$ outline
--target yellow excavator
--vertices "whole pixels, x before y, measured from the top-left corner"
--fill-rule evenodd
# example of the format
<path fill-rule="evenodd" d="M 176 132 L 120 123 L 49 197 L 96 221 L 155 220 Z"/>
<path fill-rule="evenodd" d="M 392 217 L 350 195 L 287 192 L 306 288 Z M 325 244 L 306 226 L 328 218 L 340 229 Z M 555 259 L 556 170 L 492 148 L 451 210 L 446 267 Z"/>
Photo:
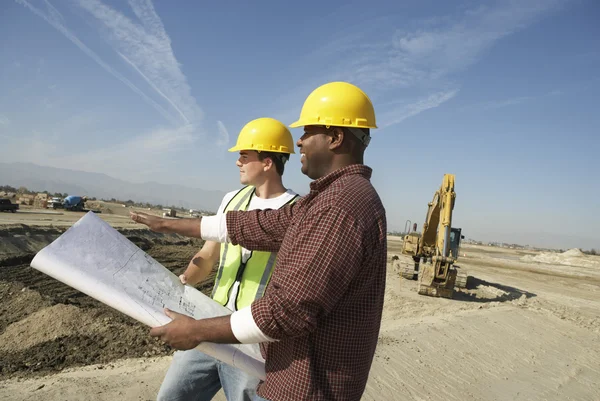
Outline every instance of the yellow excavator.
<path fill-rule="evenodd" d="M 456 196 L 454 189 L 455 175 L 451 174 L 445 174 L 440 188 L 434 195 L 432 202 L 428 203 L 428 209 L 425 222 L 420 233 L 415 231 L 405 235 L 402 249 L 402 253 L 412 257 L 414 263 L 401 266 L 401 276 L 406 279 L 418 279 L 418 293 L 424 295 L 448 298 L 452 298 L 455 287 L 461 288 L 466 287 L 468 277 L 466 272 L 454 264 L 458 258 L 462 236 L 460 228 L 452 228 L 452 217 Z"/>

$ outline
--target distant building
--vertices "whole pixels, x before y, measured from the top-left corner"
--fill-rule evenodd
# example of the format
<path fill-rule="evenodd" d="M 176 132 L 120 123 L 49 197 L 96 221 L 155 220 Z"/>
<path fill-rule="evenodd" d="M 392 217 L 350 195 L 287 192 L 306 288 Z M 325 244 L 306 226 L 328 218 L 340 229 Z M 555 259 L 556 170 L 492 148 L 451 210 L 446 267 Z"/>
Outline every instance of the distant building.
<path fill-rule="evenodd" d="M 34 203 L 34 207 L 39 208 L 47 208 L 48 200 L 49 196 L 45 193 L 39 193 L 35 196 Z"/>
<path fill-rule="evenodd" d="M 34 204 L 35 199 L 35 195 L 26 194 L 22 194 L 19 198 L 16 203 L 17 203 L 21 205 L 28 205 L 30 206 Z"/>

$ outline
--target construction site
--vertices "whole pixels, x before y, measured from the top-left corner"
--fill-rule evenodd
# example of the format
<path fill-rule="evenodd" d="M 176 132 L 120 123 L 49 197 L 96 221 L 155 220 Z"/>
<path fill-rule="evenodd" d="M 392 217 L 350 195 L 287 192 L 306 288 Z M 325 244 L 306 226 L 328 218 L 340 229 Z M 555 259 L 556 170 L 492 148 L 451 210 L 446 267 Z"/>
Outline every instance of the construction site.
<path fill-rule="evenodd" d="M 421 230 L 412 229 L 405 237 L 389 236 L 386 297 L 379 342 L 363 400 L 598 400 L 600 375 L 600 258 L 572 249 L 562 253 L 503 248 L 461 243 L 461 231 L 451 225 L 455 198 L 453 176 L 447 174 L 428 206 Z M 9 400 L 116 399 L 154 399 L 171 359 L 172 349 L 149 336 L 147 327 L 76 290 L 31 268 L 29 264 L 37 252 L 55 239 L 86 212 L 41 208 L 33 205 L 23 205 L 17 213 L 0 214 L 0 398 Z M 203 242 L 172 235 L 154 233 L 135 224 L 129 219 L 130 208 L 114 203 L 95 201 L 85 205 L 99 212 L 99 216 L 176 275 L 182 272 Z M 214 275 L 197 286 L 206 294 L 210 293 Z M 169 215 L 162 209 L 144 210 L 159 216 Z M 216 399 L 226 399 L 221 391 Z"/>

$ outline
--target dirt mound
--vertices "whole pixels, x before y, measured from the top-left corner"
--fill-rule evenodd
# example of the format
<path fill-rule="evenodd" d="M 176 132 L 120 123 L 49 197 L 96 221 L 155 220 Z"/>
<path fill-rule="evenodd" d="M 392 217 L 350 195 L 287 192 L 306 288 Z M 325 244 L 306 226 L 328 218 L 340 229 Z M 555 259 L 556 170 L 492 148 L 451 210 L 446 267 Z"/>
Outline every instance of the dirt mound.
<path fill-rule="evenodd" d="M 562 254 L 563 257 L 585 257 L 585 254 L 578 248 L 575 248 L 568 250 L 563 253 Z"/>
<path fill-rule="evenodd" d="M 0 266 L 14 264 L 10 259 L 17 258 L 36 253 L 51 242 L 60 236 L 65 230 L 64 228 L 52 227 L 33 227 L 23 224 L 4 225 L 0 230 Z"/>
<path fill-rule="evenodd" d="M 24 287 L 21 283 L 12 283 L 0 282 L 0 295 L 2 295 L 2 311 L 0 321 L 0 380 L 12 376 L 26 376 L 34 372 L 41 372 L 45 373 L 60 370 L 66 367 L 108 362 L 125 357 L 138 357 L 152 355 L 167 355 L 172 351 L 149 336 L 147 327 L 83 294 L 76 298 L 81 301 L 68 304 L 57 303 L 55 298 Z"/>
<path fill-rule="evenodd" d="M 594 267 L 600 268 L 600 259 L 585 255 L 580 249 L 574 248 L 562 253 L 544 252 L 534 256 L 528 255 L 521 257 L 521 261 L 526 262 L 533 262 L 558 265 L 575 266 L 596 268 Z"/>
<path fill-rule="evenodd" d="M 20 283 L 11 283 L 0 280 L 0 333 L 4 331 L 7 326 L 24 318 L 47 306 L 51 305 L 50 301 L 44 299 L 38 292 L 29 290 Z"/>
<path fill-rule="evenodd" d="M 24 319 L 9 325 L 0 337 L 0 351 L 20 351 L 38 344 L 50 341 L 56 338 L 63 337 L 75 334 L 88 335 L 95 330 L 98 330 L 98 326 L 85 311 L 73 305 L 58 304 L 37 311 Z"/>
<path fill-rule="evenodd" d="M 0 380 L 13 376 L 20 377 L 59 371 L 67 367 L 111 362 L 120 358 L 170 354 L 172 350 L 149 336 L 147 327 L 70 287 L 30 267 L 29 263 L 38 251 L 59 236 L 65 230 L 49 227 L 30 227 L 23 224 L 0 228 L 0 334 Z M 181 273 L 202 244 L 201 240 L 190 240 L 179 236 L 154 233 L 147 230 L 125 229 L 120 231 L 165 267 L 177 274 Z M 214 273 L 198 288 L 205 293 L 209 293 Z M 12 237 L 10 243 L 4 240 Z"/>

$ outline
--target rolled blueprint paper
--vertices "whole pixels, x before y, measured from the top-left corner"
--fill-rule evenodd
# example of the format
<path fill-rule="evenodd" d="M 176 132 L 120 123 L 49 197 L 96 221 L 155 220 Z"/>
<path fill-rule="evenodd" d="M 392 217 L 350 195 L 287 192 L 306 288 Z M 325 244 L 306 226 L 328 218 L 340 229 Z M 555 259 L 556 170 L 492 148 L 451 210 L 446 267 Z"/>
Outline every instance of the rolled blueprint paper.
<path fill-rule="evenodd" d="M 92 297 L 150 327 L 157 327 L 168 323 L 171 319 L 164 314 L 164 308 L 199 319 L 221 316 L 231 314 L 230 310 L 224 307 L 191 286 L 181 284 L 180 279 L 92 212 L 88 212 L 56 240 L 36 254 L 31 263 L 32 267 Z M 236 367 L 261 380 L 265 380 L 265 367 L 263 359 L 256 344 L 218 344 L 205 342 L 199 345 L 197 349 L 223 362 Z"/>

